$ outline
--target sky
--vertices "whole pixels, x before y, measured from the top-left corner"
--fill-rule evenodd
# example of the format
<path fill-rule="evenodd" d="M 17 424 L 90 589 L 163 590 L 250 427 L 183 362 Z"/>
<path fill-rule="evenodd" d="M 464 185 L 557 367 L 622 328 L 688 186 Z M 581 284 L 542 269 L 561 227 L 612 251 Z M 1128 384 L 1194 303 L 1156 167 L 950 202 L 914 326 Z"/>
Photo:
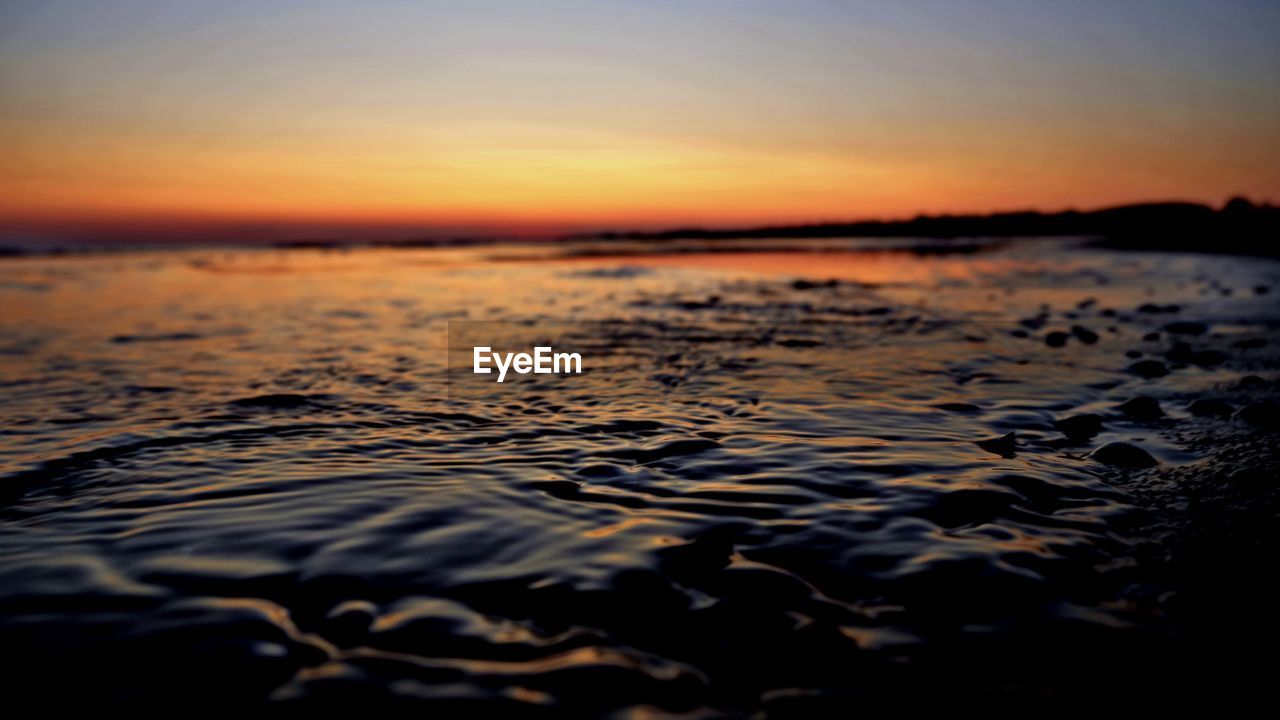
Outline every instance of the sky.
<path fill-rule="evenodd" d="M 1280 4 L 1271 0 L 914 0 L 910 2 L 811 0 L 350 0 L 0 0 L 0 238 L 128 233 L 335 234 L 503 232 L 532 235 L 586 229 L 749 225 L 1031 208 L 1089 208 L 1143 200 L 1183 199 L 1218 204 L 1234 194 L 1280 202 Z"/>

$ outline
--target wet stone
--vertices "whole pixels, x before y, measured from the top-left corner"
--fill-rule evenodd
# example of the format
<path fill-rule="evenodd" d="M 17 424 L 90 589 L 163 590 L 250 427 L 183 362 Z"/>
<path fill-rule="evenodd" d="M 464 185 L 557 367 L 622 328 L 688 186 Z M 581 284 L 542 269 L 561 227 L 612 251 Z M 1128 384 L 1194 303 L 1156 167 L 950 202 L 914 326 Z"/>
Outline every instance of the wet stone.
<path fill-rule="evenodd" d="M 1118 441 L 1104 444 L 1089 454 L 1090 458 L 1107 465 L 1129 468 L 1148 468 L 1157 465 L 1158 461 L 1145 450 L 1133 444 Z"/>
<path fill-rule="evenodd" d="M 1191 363 L 1203 367 L 1214 367 L 1225 363 L 1229 358 L 1226 354 L 1215 350 L 1202 350 L 1194 353 L 1191 359 Z"/>
<path fill-rule="evenodd" d="M 1137 420 L 1153 420 L 1163 417 L 1164 413 L 1158 402 L 1153 398 L 1145 396 L 1138 396 L 1122 403 L 1116 407 L 1127 416 Z"/>
<path fill-rule="evenodd" d="M 1188 409 L 1195 417 L 1229 417 L 1234 411 L 1233 406 L 1224 400 L 1213 398 L 1199 399 L 1191 403 Z"/>
<path fill-rule="evenodd" d="M 1199 335 L 1207 332 L 1208 326 L 1203 323 L 1191 321 L 1179 321 L 1164 325 L 1164 330 L 1172 334 L 1191 335 Z"/>
<path fill-rule="evenodd" d="M 1088 439 L 1098 434 L 1103 429 L 1103 419 L 1098 414 L 1086 413 L 1055 421 L 1054 427 L 1068 437 L 1074 439 Z"/>
<path fill-rule="evenodd" d="M 1074 325 L 1071 329 L 1072 334 L 1081 342 L 1088 344 L 1095 344 L 1099 339 L 1098 334 L 1083 326 L 1079 325 Z"/>
<path fill-rule="evenodd" d="M 1164 355 L 1166 359 L 1173 363 L 1188 364 L 1192 363 L 1195 357 L 1195 353 L 1192 349 L 1189 343 L 1179 342 L 1173 345 Z"/>
<path fill-rule="evenodd" d="M 1237 418 L 1255 426 L 1271 428 L 1280 427 L 1280 402 L 1272 400 L 1262 400 L 1242 407 L 1236 414 Z"/>
<path fill-rule="evenodd" d="M 1151 360 L 1145 360 L 1134 363 L 1128 367 L 1128 372 L 1146 379 L 1152 379 L 1162 377 L 1170 374 L 1168 369 L 1162 362 Z"/>

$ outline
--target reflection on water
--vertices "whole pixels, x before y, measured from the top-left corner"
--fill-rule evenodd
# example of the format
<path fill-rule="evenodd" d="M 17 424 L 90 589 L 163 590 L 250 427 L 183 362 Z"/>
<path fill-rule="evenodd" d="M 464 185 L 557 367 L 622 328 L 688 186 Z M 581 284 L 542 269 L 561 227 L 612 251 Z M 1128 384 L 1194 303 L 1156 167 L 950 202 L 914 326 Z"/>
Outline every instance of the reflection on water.
<path fill-rule="evenodd" d="M 1101 253 L 1040 242 L 954 254 L 819 251 L 601 256 L 533 248 L 500 250 L 206 251 L 9 260 L 0 266 L 0 417 L 0 635 L 20 663 L 19 706 L 59 707 L 58 687 L 143 706 L 198 697 L 204 703 L 432 703 L 449 713 L 479 702 L 502 713 L 593 714 L 617 712 L 804 715 L 883 703 L 919 703 L 922 682 L 943 698 L 1085 698 L 1144 688 L 1180 661 L 1174 588 L 1143 574 L 1128 531 L 1159 474 L 1195 468 L 1210 455 L 1186 434 L 1225 421 L 1185 409 L 1213 390 L 1232 411 L 1262 395 L 1274 369 L 1276 264 L 1241 259 Z M 464 321 L 559 337 L 602 365 L 560 384 L 445 388 L 449 321 Z M 1117 406 L 1140 395 L 1156 401 L 1158 414 Z M 1159 363 L 1169 374 L 1147 378 L 1141 362 Z M 1127 447 L 1160 463 L 1143 471 Z"/>

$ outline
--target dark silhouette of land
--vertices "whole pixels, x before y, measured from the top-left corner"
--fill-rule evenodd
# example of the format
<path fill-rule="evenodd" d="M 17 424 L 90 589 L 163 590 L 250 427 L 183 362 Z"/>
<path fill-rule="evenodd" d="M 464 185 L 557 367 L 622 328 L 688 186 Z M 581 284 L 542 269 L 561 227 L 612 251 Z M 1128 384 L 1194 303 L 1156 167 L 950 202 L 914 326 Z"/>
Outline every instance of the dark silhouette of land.
<path fill-rule="evenodd" d="M 1269 256 L 1280 256 L 1280 207 L 1236 197 L 1219 209 L 1193 202 L 1167 202 L 1134 204 L 1087 211 L 1040 212 L 1035 210 L 981 214 L 922 215 L 903 220 L 869 220 L 739 228 L 680 228 L 665 230 L 609 231 L 535 237 L 515 237 L 499 233 L 461 235 L 419 234 L 422 230 L 400 229 L 401 237 L 351 228 L 287 238 L 255 230 L 238 229 L 160 232 L 153 229 L 138 236 L 121 230 L 53 236 L 50 242 L 9 244 L 0 232 L 0 256 L 116 251 L 144 247 L 191 246 L 267 246 L 285 249 L 337 249 L 362 246 L 389 247 L 427 247 L 487 245 L 511 242 L 579 242 L 762 239 L 778 239 L 776 250 L 785 249 L 787 239 L 860 237 L 873 238 L 923 238 L 941 240 L 928 248 L 929 252 L 964 252 L 967 246 L 957 238 L 1061 237 L 1089 237 L 1096 245 L 1133 250 L 1173 250 Z M 714 243 L 701 246 L 703 252 L 715 251 Z M 604 244 L 592 253 L 606 253 Z"/>
<path fill-rule="evenodd" d="M 972 215 L 922 215 L 906 220 L 876 220 L 728 229 L 684 228 L 653 232 L 606 232 L 584 237 L 601 240 L 655 240 L 755 238 L 896 237 L 950 239 L 970 237 L 1020 237 L 1081 236 L 1095 238 L 1098 245 L 1125 249 L 1182 250 L 1265 255 L 1280 255 L 1280 207 L 1235 197 L 1218 210 L 1204 204 L 1176 202 L 1134 204 L 1089 211 L 1067 211 L 1052 213 L 1027 211 Z"/>

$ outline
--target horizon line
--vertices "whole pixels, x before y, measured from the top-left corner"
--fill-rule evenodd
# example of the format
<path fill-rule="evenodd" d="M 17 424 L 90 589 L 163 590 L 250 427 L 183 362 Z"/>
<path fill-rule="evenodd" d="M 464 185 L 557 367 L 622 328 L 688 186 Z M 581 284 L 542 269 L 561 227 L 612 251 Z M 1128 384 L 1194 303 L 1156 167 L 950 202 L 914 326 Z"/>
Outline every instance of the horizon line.
<path fill-rule="evenodd" d="M 910 215 L 829 217 L 769 222 L 626 222 L 612 223 L 536 221 L 417 222 L 344 219 L 317 220 L 243 217 L 239 218 L 157 217 L 138 219 L 17 218 L 0 220 L 0 247 L 18 248 L 79 242 L 90 246 L 132 243 L 140 246 L 163 245 L 256 245 L 322 243 L 336 244 L 438 242 L 566 241 L 625 236 L 661 236 L 665 234 L 706 232 L 716 234 L 878 224 L 889 225 L 950 218 L 977 219 L 1032 214 L 1047 216 L 1096 213 L 1123 208 L 1151 206 L 1192 206 L 1219 211 L 1235 200 L 1242 200 L 1258 208 L 1278 207 L 1271 198 L 1254 200 L 1243 195 L 1231 195 L 1221 203 L 1181 198 L 1154 199 L 1086 207 L 1071 205 L 1049 208 L 1027 206 L 980 211 L 920 211 Z"/>

